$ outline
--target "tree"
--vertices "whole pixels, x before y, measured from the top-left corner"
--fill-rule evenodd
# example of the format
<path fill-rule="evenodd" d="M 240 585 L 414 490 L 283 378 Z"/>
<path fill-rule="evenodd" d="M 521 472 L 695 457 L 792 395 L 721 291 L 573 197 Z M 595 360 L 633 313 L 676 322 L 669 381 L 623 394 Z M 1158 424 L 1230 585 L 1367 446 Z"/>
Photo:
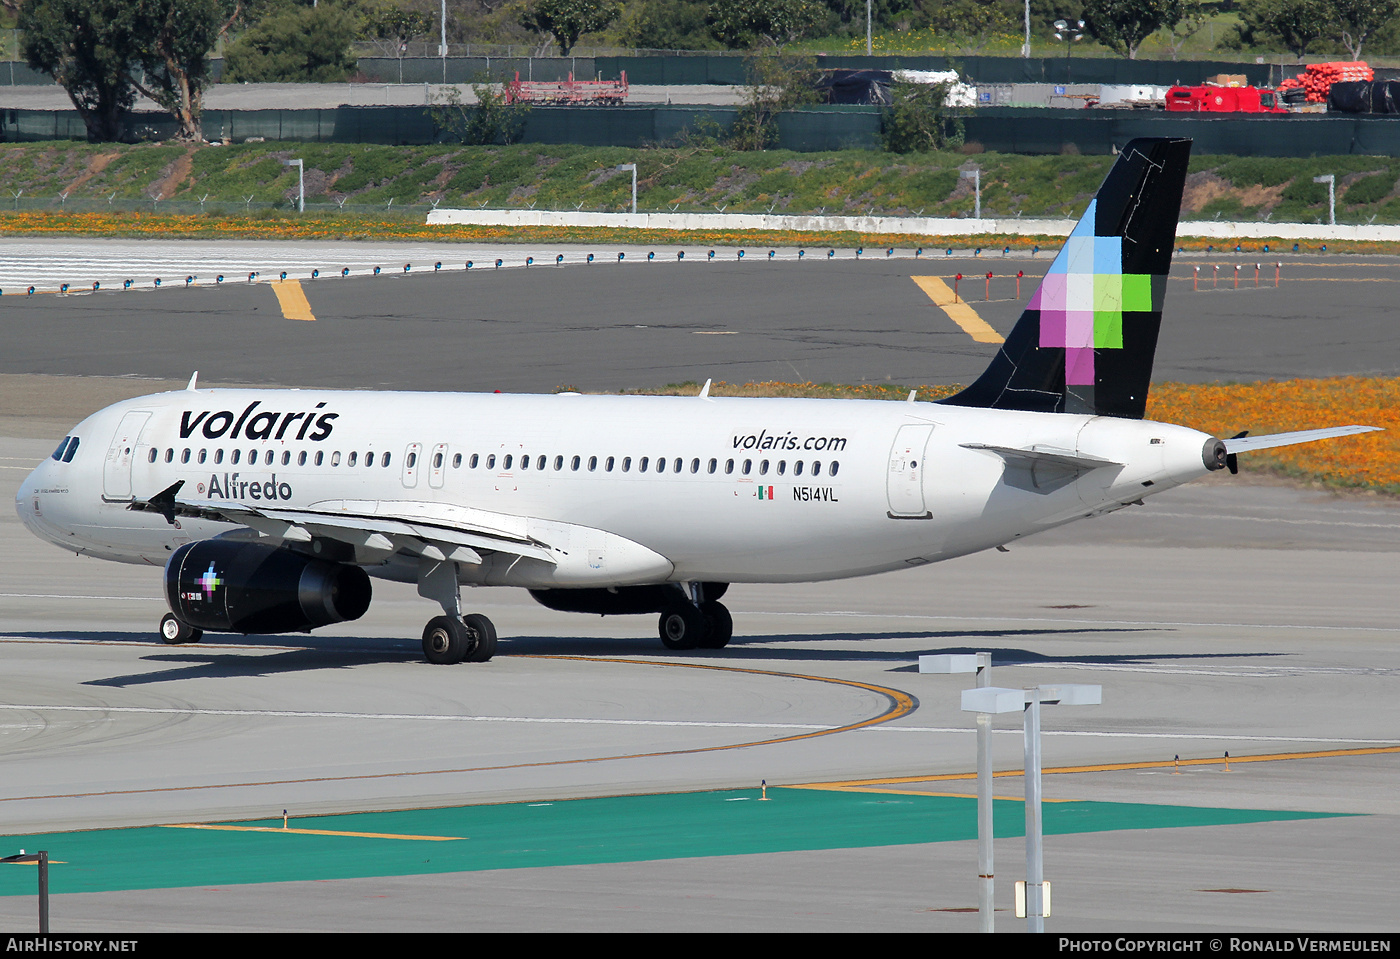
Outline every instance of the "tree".
<path fill-rule="evenodd" d="M 1400 0 L 1333 0 L 1331 7 L 1333 23 L 1340 33 L 1340 37 L 1350 54 L 1352 60 L 1359 60 L 1365 40 L 1393 20 L 1400 11 Z"/>
<path fill-rule="evenodd" d="M 361 16 L 359 35 L 360 39 L 375 40 L 393 40 L 395 56 L 402 56 L 405 45 L 410 41 L 427 34 L 433 29 L 434 23 L 428 16 L 418 11 L 408 10 L 386 2 L 372 8 Z"/>
<path fill-rule="evenodd" d="M 802 105 L 817 102 L 819 97 L 816 85 L 818 74 L 814 58 L 787 55 L 771 48 L 754 50 L 746 59 L 750 81 L 744 89 L 742 106 L 730 132 L 730 145 L 743 150 L 764 150 L 776 139 L 778 114 Z"/>
<path fill-rule="evenodd" d="M 235 82 L 337 82 L 345 80 L 355 68 L 357 62 L 349 47 L 357 31 L 356 18 L 350 8 L 326 3 L 313 7 L 284 4 L 276 6 L 225 50 L 226 79 Z"/>
<path fill-rule="evenodd" d="M 621 13 L 621 0 L 535 0 L 521 14 L 519 22 L 528 29 L 553 36 L 560 48 L 561 56 L 568 56 L 582 34 L 603 29 L 612 23 Z"/>
<path fill-rule="evenodd" d="M 979 53 L 994 37 L 1015 32 L 1016 24 L 1004 7 L 981 0 L 951 0 L 932 6 L 927 21 L 941 40 L 946 38 L 963 53 L 969 55 Z"/>
<path fill-rule="evenodd" d="M 1239 44 L 1243 47 L 1251 47 L 1261 40 L 1275 39 L 1301 61 L 1310 46 L 1329 35 L 1332 25 L 1328 0 L 1241 0 L 1240 7 L 1241 24 L 1237 27 Z"/>
<path fill-rule="evenodd" d="M 1149 36 L 1166 23 L 1177 0 L 1085 0 L 1082 15 L 1089 33 L 1114 51 L 1134 60 L 1141 43 Z"/>
<path fill-rule="evenodd" d="M 892 105 L 881 112 L 881 139 L 885 149 L 895 153 L 925 152 L 960 145 L 964 137 L 964 127 L 961 118 L 950 114 L 945 106 L 950 84 L 895 83 L 892 89 Z"/>
<path fill-rule="evenodd" d="M 483 77 L 471 85 L 477 101 L 475 105 L 463 103 L 458 88 L 452 87 L 429 107 L 429 115 L 437 127 L 445 134 L 467 145 L 509 144 L 519 142 L 530 106 L 526 104 L 511 104 L 506 102 L 504 94 Z"/>
<path fill-rule="evenodd" d="M 730 49 L 750 48 L 763 41 L 779 47 L 800 37 L 814 26 L 820 19 L 821 9 L 810 0 L 713 0 L 706 18 L 712 34 Z"/>
<path fill-rule="evenodd" d="M 1205 0 L 1173 0 L 1164 24 L 1168 32 L 1167 42 L 1173 60 L 1177 60 L 1185 43 L 1202 29 L 1209 20 L 1212 10 L 1206 6 Z"/>
<path fill-rule="evenodd" d="M 144 78 L 132 81 L 138 90 L 172 114 L 179 124 L 178 140 L 202 140 L 202 92 L 210 77 L 210 55 L 218 39 L 242 14 L 241 0 L 147 0 L 135 5 L 143 17 L 142 32 L 146 41 L 135 57 Z"/>
<path fill-rule="evenodd" d="M 28 65 L 51 75 L 65 90 L 87 128 L 89 140 L 108 141 L 120 138 L 122 119 L 136 98 L 130 70 L 144 43 L 142 18 L 136 5 L 125 0 L 31 0 L 22 7 L 17 27 L 23 32 L 22 51 Z"/>

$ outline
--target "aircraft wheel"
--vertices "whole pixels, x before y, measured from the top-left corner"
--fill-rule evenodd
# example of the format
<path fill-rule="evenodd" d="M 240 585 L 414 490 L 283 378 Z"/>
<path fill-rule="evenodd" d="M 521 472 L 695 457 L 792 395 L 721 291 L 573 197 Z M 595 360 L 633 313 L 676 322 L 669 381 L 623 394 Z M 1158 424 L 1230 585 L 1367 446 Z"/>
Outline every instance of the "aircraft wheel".
<path fill-rule="evenodd" d="M 725 647 L 732 637 L 733 631 L 732 616 L 725 606 L 717 602 L 706 602 L 701 605 L 700 610 L 706 619 L 708 626 L 707 634 L 699 643 L 700 648 L 717 649 Z"/>
<path fill-rule="evenodd" d="M 176 618 L 173 614 L 167 613 L 162 617 L 159 628 L 159 632 L 163 642 L 169 645 L 176 645 L 199 642 L 202 637 L 202 630 L 184 623 Z"/>
<path fill-rule="evenodd" d="M 422 642 L 424 654 L 430 663 L 447 665 L 461 662 L 466 654 L 471 643 L 467 628 L 462 622 L 448 616 L 439 616 L 430 620 L 424 629 Z"/>
<path fill-rule="evenodd" d="M 463 623 L 467 630 L 473 637 L 469 652 L 464 656 L 466 662 L 488 662 L 496 651 L 497 634 L 494 625 L 490 619 L 480 614 L 470 614 L 463 617 Z"/>
<path fill-rule="evenodd" d="M 659 634 L 662 642 L 668 649 L 677 650 L 692 649 L 701 644 L 708 632 L 706 619 L 699 609 L 688 603 L 682 603 L 671 607 L 661 613 L 659 624 Z"/>

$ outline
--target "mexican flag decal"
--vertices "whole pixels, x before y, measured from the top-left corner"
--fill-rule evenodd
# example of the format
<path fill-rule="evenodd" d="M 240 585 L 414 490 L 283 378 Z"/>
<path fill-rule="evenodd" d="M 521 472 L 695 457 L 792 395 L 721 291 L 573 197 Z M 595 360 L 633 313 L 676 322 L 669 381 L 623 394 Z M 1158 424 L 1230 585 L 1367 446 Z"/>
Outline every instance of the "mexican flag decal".
<path fill-rule="evenodd" d="M 774 497 L 774 488 L 771 486 L 758 486 L 758 498 L 761 500 L 772 500 Z"/>

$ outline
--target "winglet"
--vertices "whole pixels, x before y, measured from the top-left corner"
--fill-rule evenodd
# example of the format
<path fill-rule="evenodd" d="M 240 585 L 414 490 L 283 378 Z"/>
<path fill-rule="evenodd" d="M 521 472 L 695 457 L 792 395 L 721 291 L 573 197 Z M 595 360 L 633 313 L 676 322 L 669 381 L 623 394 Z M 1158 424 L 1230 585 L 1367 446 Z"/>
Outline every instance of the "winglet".
<path fill-rule="evenodd" d="M 196 369 L 193 373 L 186 388 L 187 391 L 197 391 L 197 382 L 198 372 Z"/>
<path fill-rule="evenodd" d="M 169 524 L 175 525 L 175 497 L 183 486 L 185 481 L 180 480 L 144 502 L 133 502 L 126 508 L 136 511 L 152 511 L 161 514 Z"/>

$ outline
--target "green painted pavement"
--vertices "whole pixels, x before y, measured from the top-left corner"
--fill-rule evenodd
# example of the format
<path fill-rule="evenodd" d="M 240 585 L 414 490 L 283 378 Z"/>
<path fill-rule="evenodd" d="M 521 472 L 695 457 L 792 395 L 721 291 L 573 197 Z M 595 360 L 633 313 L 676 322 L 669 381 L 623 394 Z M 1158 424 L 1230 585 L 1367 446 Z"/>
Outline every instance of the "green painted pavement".
<path fill-rule="evenodd" d="M 244 822 L 230 825 L 280 828 L 274 833 L 149 827 L 0 838 L 0 855 L 43 849 L 58 863 L 51 868 L 51 891 L 65 893 L 419 874 L 955 841 L 976 838 L 975 799 L 862 792 L 769 788 L 766 802 L 753 790 L 620 797 L 541 803 L 475 806 L 329 816 L 291 820 L 294 829 L 464 838 L 448 842 L 283 833 L 280 819 Z M 1046 803 L 1043 822 L 1046 835 L 1129 829 L 1149 829 L 1323 818 L 1333 814 L 1115 803 Z M 34 895 L 34 865 L 0 865 L 0 895 Z M 1023 835 L 1024 804 L 1008 800 L 996 802 L 997 837 Z"/>

